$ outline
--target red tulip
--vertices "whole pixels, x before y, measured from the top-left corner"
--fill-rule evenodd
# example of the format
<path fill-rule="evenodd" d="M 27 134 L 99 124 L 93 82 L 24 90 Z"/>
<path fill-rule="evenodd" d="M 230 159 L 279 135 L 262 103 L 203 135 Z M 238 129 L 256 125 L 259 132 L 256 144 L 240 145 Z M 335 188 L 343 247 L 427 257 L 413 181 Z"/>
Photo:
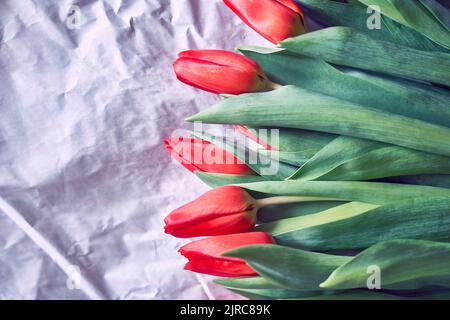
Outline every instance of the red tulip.
<path fill-rule="evenodd" d="M 258 244 L 273 244 L 274 242 L 271 236 L 263 232 L 251 232 L 244 233 L 212 237 L 192 242 L 184 246 L 179 250 L 182 255 L 186 257 L 189 261 L 185 266 L 186 270 L 218 276 L 227 277 L 255 276 L 258 274 L 247 265 L 245 261 L 241 259 L 221 256 L 221 254 L 236 248 L 243 246 Z"/>
<path fill-rule="evenodd" d="M 233 125 L 234 129 L 241 133 L 251 140 L 255 142 L 267 150 L 275 150 L 274 148 L 264 141 L 258 137 L 246 127 L 242 125 Z"/>
<path fill-rule="evenodd" d="M 237 94 L 262 91 L 267 87 L 267 79 L 264 73 L 257 63 L 250 59 L 242 55 L 236 53 L 220 50 L 190 50 L 179 53 L 177 60 L 174 62 L 173 67 L 177 77 L 181 81 L 192 86 L 211 92 L 219 94 Z"/>
<path fill-rule="evenodd" d="M 185 167 L 192 172 L 198 171 L 212 173 L 234 174 L 243 175 L 249 175 L 254 173 L 246 164 L 242 162 L 233 155 L 225 150 L 209 142 L 200 139 L 184 138 L 173 138 L 164 140 L 164 144 L 171 156 L 181 163 Z"/>
<path fill-rule="evenodd" d="M 275 44 L 287 38 L 299 35 L 304 33 L 306 28 L 305 24 L 304 15 L 301 9 L 291 0 L 224 0 L 225 4 L 234 12 L 249 26 L 268 40 Z"/>
<path fill-rule="evenodd" d="M 165 218 L 165 232 L 177 237 L 184 238 L 203 236 L 221 235 L 249 231 L 254 225 L 256 221 L 256 215 L 257 209 L 255 200 L 242 188 L 235 186 L 225 186 L 216 188 L 205 193 L 200 197 L 173 211 Z"/>

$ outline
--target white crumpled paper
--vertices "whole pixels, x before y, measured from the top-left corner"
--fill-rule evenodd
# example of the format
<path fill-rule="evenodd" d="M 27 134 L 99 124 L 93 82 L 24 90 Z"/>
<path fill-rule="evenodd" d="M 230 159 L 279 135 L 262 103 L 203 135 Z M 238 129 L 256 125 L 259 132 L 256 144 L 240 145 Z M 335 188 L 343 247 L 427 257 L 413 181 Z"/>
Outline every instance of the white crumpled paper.
<path fill-rule="evenodd" d="M 0 299 L 218 299 L 235 297 L 212 283 L 210 278 L 181 270 L 185 261 L 176 251 L 184 241 L 165 235 L 162 230 L 164 215 L 208 189 L 187 170 L 171 161 L 161 142 L 176 129 L 190 127 L 182 119 L 215 102 L 218 97 L 183 85 L 174 78 L 171 65 L 178 51 L 189 49 L 220 48 L 231 50 L 239 44 L 269 44 L 246 26 L 219 0 L 146 0 L 63 1 L 1 0 L 0 5 Z"/>

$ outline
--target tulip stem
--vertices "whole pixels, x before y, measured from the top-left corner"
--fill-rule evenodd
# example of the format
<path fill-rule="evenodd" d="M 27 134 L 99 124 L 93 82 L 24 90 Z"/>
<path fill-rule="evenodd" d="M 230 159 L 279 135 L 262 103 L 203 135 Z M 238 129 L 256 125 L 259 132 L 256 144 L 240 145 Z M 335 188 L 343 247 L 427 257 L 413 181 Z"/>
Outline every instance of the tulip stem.
<path fill-rule="evenodd" d="M 275 196 L 277 197 L 272 197 L 261 199 L 256 200 L 256 206 L 258 209 L 261 208 L 271 205 L 275 205 L 293 203 L 309 202 L 320 201 L 338 201 L 343 199 L 330 198 L 320 197 L 297 196 Z"/>
<path fill-rule="evenodd" d="M 267 89 L 271 90 L 275 90 L 279 89 L 283 87 L 284 86 L 277 83 L 271 81 L 267 79 Z"/>

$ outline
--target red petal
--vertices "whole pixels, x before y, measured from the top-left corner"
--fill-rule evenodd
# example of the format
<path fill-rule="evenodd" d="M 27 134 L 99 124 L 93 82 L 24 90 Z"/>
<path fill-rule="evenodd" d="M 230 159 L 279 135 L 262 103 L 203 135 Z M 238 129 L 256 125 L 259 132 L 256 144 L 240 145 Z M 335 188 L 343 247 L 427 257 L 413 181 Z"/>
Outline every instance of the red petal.
<path fill-rule="evenodd" d="M 224 0 L 225 4 L 232 10 L 248 25 L 268 40 L 275 44 L 287 38 L 299 35 L 304 32 L 303 18 L 302 15 L 293 10 L 292 4 L 286 5 L 288 1 L 264 0 Z"/>
<path fill-rule="evenodd" d="M 254 270 L 249 267 L 245 262 L 241 261 L 237 262 L 235 261 L 231 261 L 212 259 L 205 259 L 199 260 L 190 261 L 186 264 L 184 268 L 191 271 L 199 273 L 207 274 L 215 276 L 224 277 L 233 277 L 252 276 L 256 276 L 257 274 Z"/>
<path fill-rule="evenodd" d="M 208 61 L 200 60 L 192 58 L 180 57 L 175 62 L 173 66 L 178 79 L 183 82 L 206 91 L 218 94 L 237 94 L 259 91 L 266 85 L 259 79 L 257 71 L 237 68 L 233 66 L 223 65 Z"/>
<path fill-rule="evenodd" d="M 237 69 L 251 73 L 256 73 L 256 70 L 260 69 L 259 65 L 255 62 L 249 58 L 237 53 L 223 50 L 209 50 L 189 50 L 181 52 L 178 55 L 179 58 L 189 58 L 201 61 L 213 63 L 224 66 L 234 67 Z"/>
<path fill-rule="evenodd" d="M 234 260 L 237 258 L 221 257 L 220 255 L 225 252 L 242 246 L 256 244 L 269 244 L 274 243 L 273 237 L 263 232 L 248 232 L 244 233 L 227 235 L 211 237 L 195 241 L 187 244 L 180 248 L 180 253 L 189 259 L 196 257 L 196 254 L 206 255 L 212 257 L 222 259 L 230 259 Z"/>
<path fill-rule="evenodd" d="M 177 139 L 165 139 L 164 141 L 164 145 L 171 156 L 171 157 L 175 159 L 181 164 L 185 167 L 192 172 L 196 171 L 200 171 L 199 170 L 193 163 L 191 154 L 188 154 L 182 146 L 181 143 L 186 139 L 184 138 L 181 138 Z"/>
<path fill-rule="evenodd" d="M 180 249 L 180 253 L 190 260 L 186 265 L 185 269 L 196 272 L 219 276 L 229 277 L 244 276 L 250 276 L 257 275 L 242 259 L 220 256 L 222 253 L 242 246 L 256 244 L 270 244 L 274 242 L 271 236 L 262 232 L 250 232 L 246 233 L 212 237 L 192 242 L 184 246 Z"/>
<path fill-rule="evenodd" d="M 254 174 L 254 172 L 244 163 L 225 150 L 210 143 L 199 139 L 181 138 L 165 139 L 164 144 L 171 156 L 192 172 L 197 171 L 213 173 L 234 174 L 240 174 L 245 175 Z"/>
<path fill-rule="evenodd" d="M 255 208 L 255 201 L 246 191 L 239 187 L 235 186 L 224 186 L 216 188 L 205 193 L 195 200 L 171 212 L 164 220 L 170 230 L 191 226 L 197 223 L 203 222 L 224 216 L 239 213 L 246 212 Z"/>
<path fill-rule="evenodd" d="M 203 222 L 196 223 L 192 225 L 184 227 L 174 227 L 170 224 L 165 226 L 165 232 L 179 238 L 187 238 L 205 236 L 212 236 L 246 232 L 252 229 L 256 221 L 256 209 L 249 211 L 225 216 Z"/>

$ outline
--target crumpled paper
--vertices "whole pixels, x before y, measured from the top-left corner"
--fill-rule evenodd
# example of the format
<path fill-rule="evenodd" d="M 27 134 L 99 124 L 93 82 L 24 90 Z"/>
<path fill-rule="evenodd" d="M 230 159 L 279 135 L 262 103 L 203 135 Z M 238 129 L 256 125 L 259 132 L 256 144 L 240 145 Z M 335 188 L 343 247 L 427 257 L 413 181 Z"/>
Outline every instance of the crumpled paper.
<path fill-rule="evenodd" d="M 219 299 L 236 297 L 212 283 L 211 278 L 182 270 L 184 259 L 175 251 L 185 242 L 163 234 L 163 218 L 168 212 L 201 194 L 208 188 L 181 166 L 172 162 L 160 142 L 178 128 L 190 128 L 182 119 L 212 104 L 218 97 L 183 85 L 174 78 L 171 65 L 177 52 L 188 49 L 213 48 L 231 49 L 242 44 L 269 44 L 241 22 L 220 0 L 109 0 L 63 1 L 1 0 L 0 8 L 0 299 Z"/>

